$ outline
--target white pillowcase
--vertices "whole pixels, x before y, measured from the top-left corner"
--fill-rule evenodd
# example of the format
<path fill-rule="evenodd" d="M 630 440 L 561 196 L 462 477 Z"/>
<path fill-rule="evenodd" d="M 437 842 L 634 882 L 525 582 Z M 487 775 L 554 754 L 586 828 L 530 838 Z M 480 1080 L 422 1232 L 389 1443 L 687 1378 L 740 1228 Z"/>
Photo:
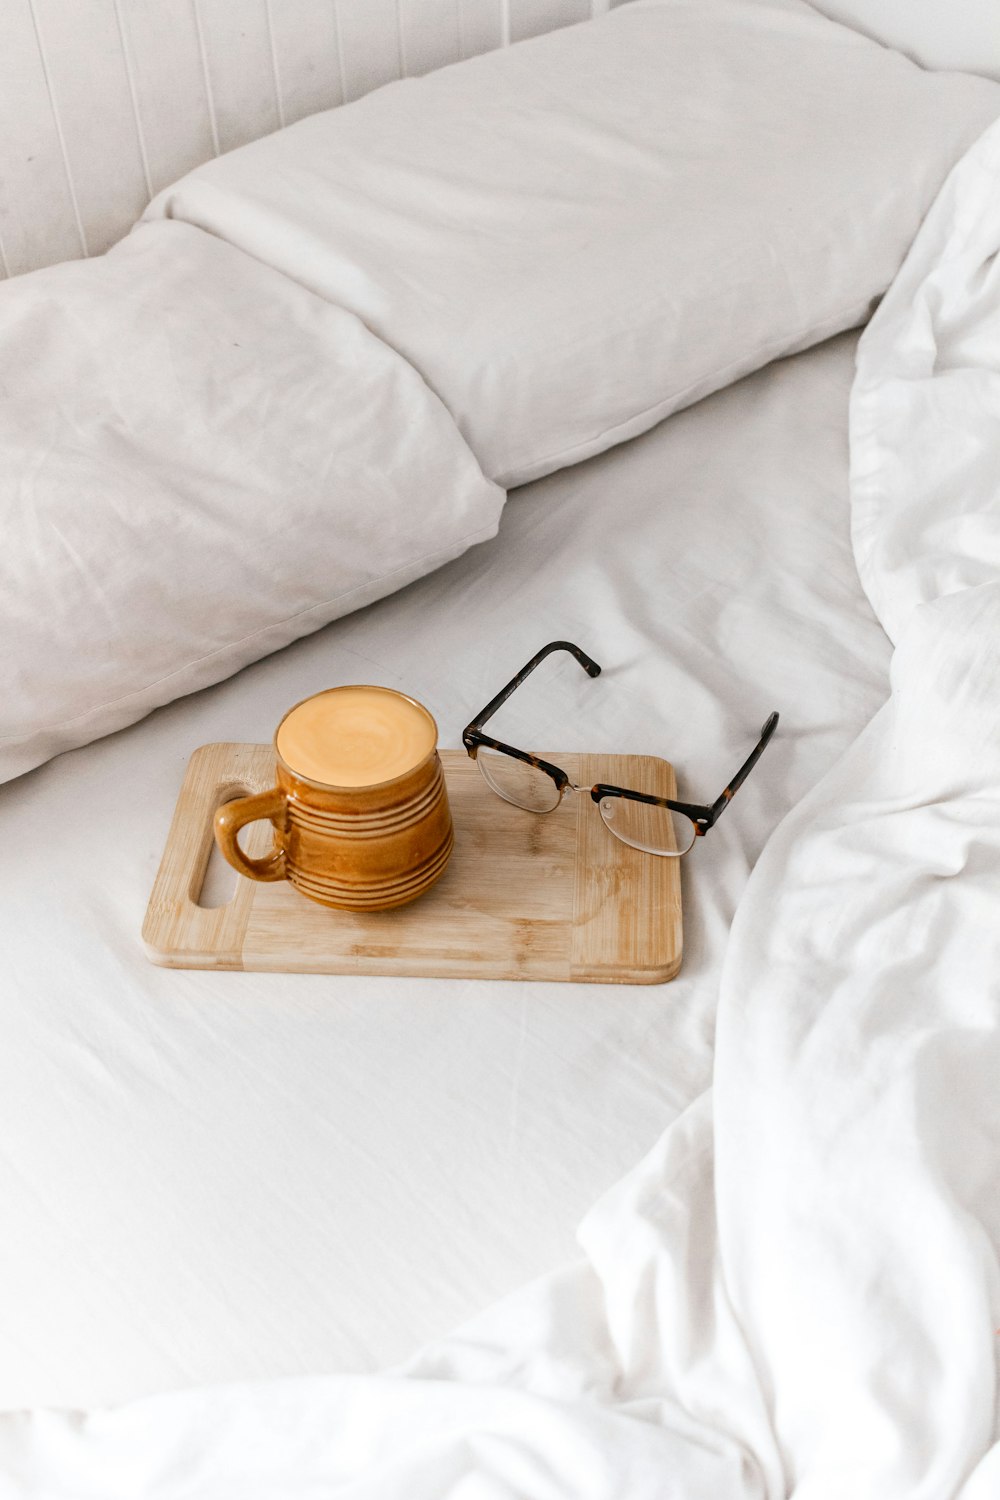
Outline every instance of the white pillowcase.
<path fill-rule="evenodd" d="M 410 360 L 447 405 L 487 474 L 508 487 L 599 452 L 765 362 L 864 321 L 889 284 L 950 165 L 1000 110 L 1000 86 L 972 76 L 925 73 L 910 61 L 792 0 L 634 0 L 603 18 L 378 91 L 345 109 L 321 114 L 198 169 L 153 202 L 147 215 L 181 218 L 220 234 L 357 315 Z"/>
<path fill-rule="evenodd" d="M 406 583 L 495 532 L 504 496 L 483 476 L 447 412 L 409 365 L 354 318 L 222 242 L 183 225 L 160 224 L 139 230 L 104 258 L 30 274 L 0 288 L 0 782 L 58 753 L 133 722 L 156 706 L 215 681 L 335 618 Z"/>

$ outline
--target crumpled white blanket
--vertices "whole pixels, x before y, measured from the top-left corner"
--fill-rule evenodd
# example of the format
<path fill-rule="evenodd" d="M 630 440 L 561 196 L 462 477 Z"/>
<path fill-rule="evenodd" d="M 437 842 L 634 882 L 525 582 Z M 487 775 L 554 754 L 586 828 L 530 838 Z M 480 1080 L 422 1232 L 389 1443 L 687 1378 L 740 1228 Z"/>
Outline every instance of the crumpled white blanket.
<path fill-rule="evenodd" d="M 862 343 L 852 407 L 854 518 L 859 570 L 895 645 L 891 699 L 840 763 L 782 823 L 756 867 L 734 925 L 723 978 L 714 1087 L 672 1125 L 653 1152 L 582 1223 L 582 1261 L 516 1294 L 397 1372 L 383 1377 L 333 1377 L 176 1393 L 89 1415 L 45 1412 L 0 1418 L 0 1496 L 117 1500 L 304 1500 L 334 1494 L 357 1500 L 654 1500 L 778 1500 L 993 1500 L 1000 1490 L 997 1352 L 1000 1341 L 1000 338 L 1000 122 L 955 170 Z"/>

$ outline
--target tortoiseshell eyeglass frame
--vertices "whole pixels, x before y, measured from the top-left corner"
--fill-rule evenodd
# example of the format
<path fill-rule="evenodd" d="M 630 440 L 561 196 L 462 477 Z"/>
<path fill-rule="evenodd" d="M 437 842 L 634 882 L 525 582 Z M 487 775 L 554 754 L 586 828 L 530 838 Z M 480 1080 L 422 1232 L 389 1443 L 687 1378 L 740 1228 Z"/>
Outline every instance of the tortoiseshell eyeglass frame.
<path fill-rule="evenodd" d="M 614 797 L 667 808 L 687 816 L 694 825 L 696 837 L 704 836 L 715 823 L 756 764 L 779 722 L 779 714 L 773 710 L 762 726 L 757 745 L 713 804 L 707 805 L 687 803 L 608 784 L 598 784 L 590 788 L 576 786 L 564 770 L 548 761 L 485 734 L 482 727 L 546 657 L 559 650 L 569 652 L 592 678 L 600 675 L 601 667 L 579 647 L 569 641 L 552 641 L 536 653 L 515 676 L 474 718 L 463 731 L 463 743 L 470 757 L 475 760 L 480 747 L 486 747 L 537 768 L 552 779 L 559 792 L 558 800 L 549 811 L 555 810 L 567 791 L 588 791 L 593 801 L 599 805 L 603 798 Z"/>

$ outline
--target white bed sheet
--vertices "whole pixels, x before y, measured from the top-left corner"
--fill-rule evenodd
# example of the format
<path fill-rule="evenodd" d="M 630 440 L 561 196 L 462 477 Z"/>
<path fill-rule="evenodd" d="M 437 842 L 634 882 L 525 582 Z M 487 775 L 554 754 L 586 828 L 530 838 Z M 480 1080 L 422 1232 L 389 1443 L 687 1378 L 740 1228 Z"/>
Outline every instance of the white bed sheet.
<path fill-rule="evenodd" d="M 750 868 L 776 822 L 831 765 L 886 696 L 889 645 L 857 581 L 849 540 L 846 415 L 856 337 L 848 334 L 724 390 L 624 448 L 532 485 L 510 498 L 498 538 L 403 592 L 130 729 L 0 788 L 0 935 L 4 945 L 0 1024 L 0 1406 L 104 1404 L 167 1388 L 234 1379 L 379 1367 L 397 1361 L 506 1291 L 572 1256 L 574 1227 L 587 1207 L 634 1163 L 710 1078 L 715 1005 L 724 937 Z M 685 957 L 680 977 L 667 987 L 635 988 L 158 971 L 144 959 L 138 931 L 189 752 L 208 739 L 266 740 L 288 704 L 335 681 L 369 681 L 404 687 L 436 712 L 444 745 L 458 745 L 463 722 L 547 639 L 575 638 L 606 670 L 593 682 L 568 659 L 549 662 L 496 721 L 509 738 L 546 749 L 633 750 L 667 755 L 692 798 L 713 799 L 747 752 L 772 706 L 783 714 L 777 737 L 726 816 L 684 865 Z"/>

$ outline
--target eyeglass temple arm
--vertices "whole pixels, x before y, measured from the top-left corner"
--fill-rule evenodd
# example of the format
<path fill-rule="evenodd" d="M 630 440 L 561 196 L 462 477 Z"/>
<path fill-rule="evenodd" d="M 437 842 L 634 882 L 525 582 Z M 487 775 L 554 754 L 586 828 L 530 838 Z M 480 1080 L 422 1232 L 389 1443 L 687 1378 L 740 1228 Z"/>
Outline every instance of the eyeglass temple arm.
<path fill-rule="evenodd" d="M 465 734 L 482 727 L 523 682 L 532 671 L 550 654 L 558 650 L 564 650 L 570 653 L 587 672 L 589 676 L 595 677 L 601 673 L 601 667 L 577 646 L 569 641 L 553 641 L 539 650 L 516 675 L 485 707 L 466 727 Z"/>
<path fill-rule="evenodd" d="M 713 825 L 745 780 L 756 764 L 773 734 L 779 721 L 779 712 L 773 711 L 762 726 L 760 739 L 754 749 L 710 809 L 710 819 L 709 826 Z"/>

